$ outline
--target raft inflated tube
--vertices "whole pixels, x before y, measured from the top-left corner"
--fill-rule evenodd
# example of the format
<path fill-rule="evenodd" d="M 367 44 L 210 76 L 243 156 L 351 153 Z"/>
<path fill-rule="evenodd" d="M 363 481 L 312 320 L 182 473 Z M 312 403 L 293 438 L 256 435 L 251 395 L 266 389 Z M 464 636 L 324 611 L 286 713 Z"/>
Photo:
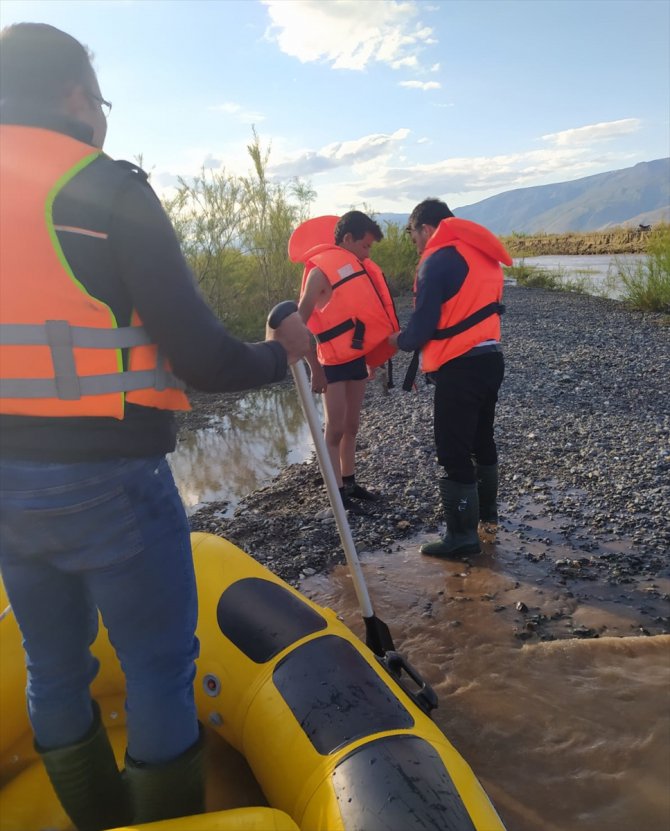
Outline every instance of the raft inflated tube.
<path fill-rule="evenodd" d="M 472 771 L 442 733 L 383 668 L 371 651 L 331 611 L 310 601 L 230 543 L 212 535 L 194 534 L 192 538 L 199 584 L 201 654 L 198 663 L 197 709 L 220 734 L 245 756 L 270 804 L 289 814 L 304 831 L 427 831 L 496 831 L 504 827 Z"/>

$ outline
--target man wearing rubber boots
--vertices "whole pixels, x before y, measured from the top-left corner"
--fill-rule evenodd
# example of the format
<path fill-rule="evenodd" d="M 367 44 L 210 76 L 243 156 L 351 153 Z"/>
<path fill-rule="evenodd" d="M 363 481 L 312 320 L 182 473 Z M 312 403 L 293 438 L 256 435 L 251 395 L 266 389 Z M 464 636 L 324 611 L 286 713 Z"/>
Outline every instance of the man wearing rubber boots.
<path fill-rule="evenodd" d="M 415 309 L 405 329 L 389 340 L 402 350 L 420 352 L 422 369 L 434 385 L 434 430 L 438 464 L 445 470 L 437 483 L 446 520 L 446 534 L 441 540 L 421 546 L 421 553 L 432 556 L 457 558 L 480 552 L 478 522 L 497 523 L 498 458 L 494 434 L 495 408 L 504 373 L 504 362 L 500 340 L 500 316 L 502 312 L 503 272 L 500 264 L 512 265 L 511 257 L 496 237 L 480 224 L 456 218 L 445 203 L 437 199 L 426 199 L 415 207 L 410 216 L 407 229 L 420 255 L 415 284 Z"/>
<path fill-rule="evenodd" d="M 113 161 L 102 152 L 110 105 L 103 97 L 86 49 L 68 34 L 45 24 L 24 23 L 5 28 L 0 35 L 0 182 L 0 499 L 0 570 L 27 656 L 27 701 L 36 745 L 60 802 L 79 831 L 92 831 L 198 813 L 204 809 L 203 737 L 194 702 L 197 602 L 188 522 L 165 456 L 176 447 L 176 411 L 190 408 L 183 386 L 210 392 L 247 389 L 284 378 L 288 364 L 299 360 L 309 349 L 311 336 L 296 312 L 262 343 L 246 344 L 229 335 L 199 293 L 169 221 L 142 171 L 129 163 Z M 90 650 L 98 629 L 99 611 L 126 676 L 127 745 L 125 778 L 119 772 L 99 708 L 89 691 L 99 667 Z"/>

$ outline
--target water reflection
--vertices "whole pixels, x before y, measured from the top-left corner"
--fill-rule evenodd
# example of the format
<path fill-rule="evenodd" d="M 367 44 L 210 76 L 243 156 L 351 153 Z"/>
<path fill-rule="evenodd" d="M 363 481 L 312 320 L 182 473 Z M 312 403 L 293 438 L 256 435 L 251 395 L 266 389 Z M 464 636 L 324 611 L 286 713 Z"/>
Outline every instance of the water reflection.
<path fill-rule="evenodd" d="M 275 386 L 254 391 L 229 403 L 227 411 L 219 414 L 207 428 L 181 435 L 176 450 L 169 458 L 178 488 L 189 514 L 204 503 L 216 501 L 227 501 L 226 515 L 230 515 L 239 501 L 250 493 L 268 483 L 286 466 L 306 460 L 312 452 L 311 438 L 294 386 Z"/>

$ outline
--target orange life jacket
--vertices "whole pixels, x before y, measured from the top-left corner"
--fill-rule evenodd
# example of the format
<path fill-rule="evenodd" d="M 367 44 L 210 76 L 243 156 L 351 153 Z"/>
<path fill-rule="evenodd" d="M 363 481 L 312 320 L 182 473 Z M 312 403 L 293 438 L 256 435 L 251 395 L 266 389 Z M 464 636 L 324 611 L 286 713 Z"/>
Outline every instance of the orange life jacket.
<path fill-rule="evenodd" d="M 4 125 L 0 128 L 0 225 L 3 229 L 0 250 L 0 413 L 31 416 L 95 416 L 123 418 L 125 402 L 162 409 L 181 410 L 190 408 L 181 382 L 171 374 L 168 365 L 146 333 L 136 312 L 132 314 L 131 326 L 119 327 L 109 306 L 88 293 L 72 271 L 60 245 L 52 215 L 53 203 L 59 192 L 77 174 L 101 155 L 101 150 L 62 134 L 31 127 Z M 125 369 L 123 350 L 129 350 Z"/>
<path fill-rule="evenodd" d="M 468 273 L 458 293 L 442 305 L 437 329 L 421 350 L 423 372 L 434 372 L 446 362 L 466 353 L 475 346 L 487 340 L 501 340 L 500 316 L 505 308 L 501 304 L 503 289 L 503 273 L 500 263 L 511 265 L 513 260 L 500 241 L 487 229 L 477 223 L 454 217 L 450 217 L 441 221 L 422 252 L 417 270 L 424 261 L 441 248 L 453 246 L 468 264 Z"/>
<path fill-rule="evenodd" d="M 400 330 L 392 298 L 382 271 L 371 259 L 365 259 L 362 263 L 351 252 L 333 244 L 321 244 L 307 251 L 302 281 L 301 294 L 304 290 L 308 274 L 315 266 L 324 273 L 332 287 L 331 299 L 321 308 L 314 310 L 306 324 L 317 340 L 317 356 L 322 365 L 342 364 L 364 356 L 369 367 L 377 367 L 384 363 L 396 351 L 388 345 L 388 336 Z"/>

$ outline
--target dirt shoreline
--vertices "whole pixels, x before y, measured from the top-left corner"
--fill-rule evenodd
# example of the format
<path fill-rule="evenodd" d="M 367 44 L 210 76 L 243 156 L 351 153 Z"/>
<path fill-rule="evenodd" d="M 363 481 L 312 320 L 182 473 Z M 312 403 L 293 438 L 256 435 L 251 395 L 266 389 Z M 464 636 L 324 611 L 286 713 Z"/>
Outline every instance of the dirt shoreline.
<path fill-rule="evenodd" d="M 503 242 L 510 253 L 514 258 L 533 257 L 547 255 L 558 256 L 587 255 L 604 255 L 641 254 L 645 253 L 649 237 L 650 231 L 641 231 L 637 228 L 629 229 L 619 229 L 609 231 L 577 233 L 516 235 L 504 237 Z"/>
<path fill-rule="evenodd" d="M 495 541 L 484 541 L 483 554 L 456 565 L 461 570 L 491 568 L 508 578 L 511 590 L 504 605 L 493 593 L 478 600 L 492 604 L 518 640 L 615 635 L 652 635 L 670 632 L 670 527 L 667 510 L 670 500 L 670 328 L 667 317 L 629 312 L 619 302 L 583 295 L 510 286 L 506 288 L 504 328 L 506 371 L 496 428 L 501 468 L 500 504 L 502 520 Z M 389 391 L 376 379 L 366 393 L 357 456 L 357 478 L 380 495 L 378 502 L 366 504 L 367 516 L 349 515 L 352 532 L 362 562 L 416 546 L 442 529 L 435 479 L 439 473 L 434 458 L 431 421 L 432 391 L 422 383 L 409 395 L 400 388 L 409 356 L 400 353 L 394 360 L 395 387 Z M 324 573 L 345 560 L 315 459 L 286 468 L 270 485 L 245 498 L 231 518 L 222 517 L 222 505 L 211 503 L 190 517 L 193 529 L 224 535 L 293 585 L 312 575 Z M 226 407 L 228 396 L 194 396 L 194 412 L 182 417 L 181 429 L 195 429 Z M 409 316 L 409 298 L 398 302 L 401 322 Z M 514 584 L 534 587 L 525 594 L 514 591 Z"/>

